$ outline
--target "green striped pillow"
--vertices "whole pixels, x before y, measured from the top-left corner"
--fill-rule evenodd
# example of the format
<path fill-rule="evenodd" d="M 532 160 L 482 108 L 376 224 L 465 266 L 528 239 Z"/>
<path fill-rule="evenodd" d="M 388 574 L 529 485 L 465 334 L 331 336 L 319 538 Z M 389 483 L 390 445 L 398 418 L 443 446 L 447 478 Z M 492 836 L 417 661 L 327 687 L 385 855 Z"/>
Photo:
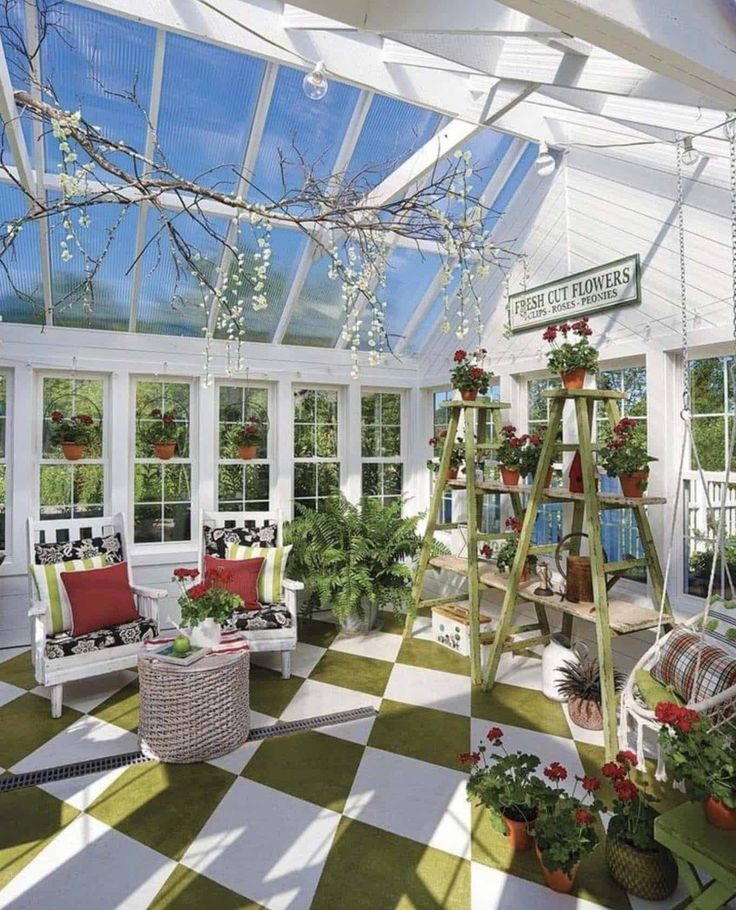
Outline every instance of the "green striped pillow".
<path fill-rule="evenodd" d="M 286 563 L 292 546 L 278 547 L 252 547 L 233 544 L 228 548 L 227 559 L 241 559 L 263 558 L 264 562 L 258 578 L 258 599 L 263 604 L 271 604 L 283 602 L 283 582 Z"/>
<path fill-rule="evenodd" d="M 108 563 L 105 554 L 82 559 L 72 560 L 45 565 L 31 565 L 31 570 L 38 598 L 51 606 L 44 617 L 46 635 L 55 635 L 72 629 L 72 618 L 70 602 L 64 585 L 60 577 L 61 573 L 105 567 Z"/>

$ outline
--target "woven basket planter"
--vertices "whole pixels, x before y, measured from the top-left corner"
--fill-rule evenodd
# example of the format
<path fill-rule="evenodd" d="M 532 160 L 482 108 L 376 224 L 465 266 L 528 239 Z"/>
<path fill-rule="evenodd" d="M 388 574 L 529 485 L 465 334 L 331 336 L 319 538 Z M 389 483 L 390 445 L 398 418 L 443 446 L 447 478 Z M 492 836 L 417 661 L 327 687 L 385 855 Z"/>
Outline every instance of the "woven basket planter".
<path fill-rule="evenodd" d="M 151 654 L 140 654 L 138 661 L 140 692 L 139 742 L 141 750 L 149 757 L 172 763 L 200 762 L 232 752 L 246 741 L 249 731 L 249 655 L 247 650 L 235 653 L 208 656 L 185 668 L 156 660 Z"/>
<path fill-rule="evenodd" d="M 677 885 L 678 877 L 677 865 L 671 853 L 663 848 L 655 852 L 643 852 L 621 841 L 607 839 L 605 851 L 609 872 L 614 880 L 631 895 L 650 901 L 659 901 L 668 898 L 674 891 Z"/>

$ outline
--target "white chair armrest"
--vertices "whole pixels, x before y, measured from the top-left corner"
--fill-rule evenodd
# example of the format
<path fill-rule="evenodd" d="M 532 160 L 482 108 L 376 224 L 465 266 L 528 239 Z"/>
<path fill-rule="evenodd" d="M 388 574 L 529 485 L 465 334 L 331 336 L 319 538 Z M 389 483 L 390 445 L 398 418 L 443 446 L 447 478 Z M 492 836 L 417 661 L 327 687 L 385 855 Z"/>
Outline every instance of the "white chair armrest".
<path fill-rule="evenodd" d="M 144 617 L 158 623 L 159 619 L 159 601 L 168 595 L 165 590 L 149 588 L 142 586 L 133 585 L 131 587 L 137 599 L 137 605 L 139 614 Z"/>
<path fill-rule="evenodd" d="M 296 592 L 304 589 L 304 583 L 290 579 L 284 578 L 283 581 L 283 586 L 285 591 L 289 591 Z"/>
<path fill-rule="evenodd" d="M 131 589 L 135 595 L 155 600 L 159 600 L 165 598 L 168 594 L 167 590 L 151 588 L 133 584 Z"/>
<path fill-rule="evenodd" d="M 28 614 L 29 618 L 38 617 L 43 617 L 47 613 L 48 605 L 42 601 L 33 601 L 29 609 Z"/>

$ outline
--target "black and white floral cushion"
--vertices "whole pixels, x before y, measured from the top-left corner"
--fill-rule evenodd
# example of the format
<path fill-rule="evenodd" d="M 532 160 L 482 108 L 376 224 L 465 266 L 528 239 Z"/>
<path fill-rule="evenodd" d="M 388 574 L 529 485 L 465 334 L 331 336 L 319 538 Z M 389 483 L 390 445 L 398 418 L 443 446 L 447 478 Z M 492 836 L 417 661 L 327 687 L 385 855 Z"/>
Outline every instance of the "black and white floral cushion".
<path fill-rule="evenodd" d="M 74 560 L 88 558 L 105 554 L 108 563 L 118 563 L 123 562 L 123 548 L 121 536 L 118 532 L 111 535 L 82 539 L 74 541 L 61 542 L 39 543 L 34 545 L 36 565 L 49 565 Z"/>
<path fill-rule="evenodd" d="M 205 552 L 210 555 L 226 558 L 229 547 L 233 544 L 248 546 L 275 547 L 277 543 L 278 527 L 277 523 L 267 523 L 258 527 L 255 521 L 246 521 L 245 527 L 212 527 L 205 525 L 203 529 Z"/>
<path fill-rule="evenodd" d="M 242 631 L 253 631 L 285 629 L 292 627 L 292 615 L 284 604 L 267 604 L 256 610 L 241 611 L 235 615 L 235 627 Z"/>
<path fill-rule="evenodd" d="M 45 655 L 47 659 L 54 659 L 102 650 L 106 648 L 137 643 L 158 636 L 158 626 L 155 621 L 141 617 L 140 619 L 80 636 L 75 637 L 68 633 L 61 633 L 57 635 L 47 637 L 45 647 Z"/>

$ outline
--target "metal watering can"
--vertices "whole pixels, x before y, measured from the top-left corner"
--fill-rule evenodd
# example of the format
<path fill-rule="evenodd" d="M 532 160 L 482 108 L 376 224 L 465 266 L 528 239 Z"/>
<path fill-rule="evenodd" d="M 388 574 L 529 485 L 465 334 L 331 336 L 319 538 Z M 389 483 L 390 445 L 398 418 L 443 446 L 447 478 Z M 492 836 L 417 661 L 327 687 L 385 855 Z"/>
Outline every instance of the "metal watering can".
<path fill-rule="evenodd" d="M 560 539 L 555 552 L 555 560 L 557 568 L 565 581 L 566 589 L 562 599 L 572 603 L 584 602 L 593 603 L 594 599 L 592 572 L 590 558 L 570 553 L 567 557 L 566 571 L 562 564 L 560 556 L 566 542 L 574 538 L 589 538 L 586 533 L 571 533 Z M 623 575 L 623 572 L 618 572 L 609 579 L 605 585 L 608 592 Z M 603 552 L 604 562 L 608 562 L 605 550 Z M 633 558 L 627 555 L 626 559 Z"/>

